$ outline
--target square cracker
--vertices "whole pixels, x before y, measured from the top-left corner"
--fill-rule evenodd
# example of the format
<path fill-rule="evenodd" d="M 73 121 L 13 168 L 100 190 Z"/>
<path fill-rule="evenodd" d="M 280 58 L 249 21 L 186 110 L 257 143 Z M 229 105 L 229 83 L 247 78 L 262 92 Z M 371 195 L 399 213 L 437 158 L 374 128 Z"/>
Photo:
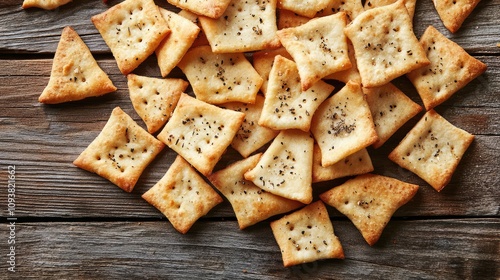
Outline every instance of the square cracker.
<path fill-rule="evenodd" d="M 47 10 L 51 10 L 55 9 L 72 1 L 73 0 L 24 0 L 22 4 L 22 8 L 25 9 L 34 7 L 43 9 Z"/>
<path fill-rule="evenodd" d="M 327 6 L 316 14 L 316 17 L 321 17 L 330 15 L 341 12 L 345 12 L 347 16 L 349 22 L 353 20 L 360 14 L 366 10 L 363 7 L 361 0 L 330 0 Z"/>
<path fill-rule="evenodd" d="M 398 0 L 369 0 L 365 2 L 364 9 L 367 10 L 391 4 L 397 1 Z M 412 19 L 413 21 L 416 4 L 416 0 L 404 0 L 408 13 L 411 19 Z"/>
<path fill-rule="evenodd" d="M 250 63 L 242 53 L 216 54 L 212 52 L 210 46 L 200 46 L 189 50 L 181 61 L 178 66 L 184 73 L 189 81 L 197 98 L 205 102 L 213 104 L 220 104 L 230 102 L 235 102 L 254 103 L 257 94 L 263 82 L 263 80 Z"/>
<path fill-rule="evenodd" d="M 164 144 L 159 141 L 142 128 L 129 116 L 118 107 L 113 110 L 108 121 L 100 133 L 92 142 L 78 157 L 73 164 L 80 168 L 97 174 L 102 177 L 107 179 L 122 189 L 127 192 L 131 192 L 140 176 L 144 170 L 160 151 L 164 148 Z"/>
<path fill-rule="evenodd" d="M 381 86 L 402 75 L 411 71 L 430 64 L 422 47 L 419 43 L 413 32 L 411 19 L 405 6 L 403 0 L 400 0 L 392 4 L 372 9 L 364 12 L 354 19 L 344 30 L 345 34 L 349 37 L 354 47 L 357 64 L 361 77 L 363 87 L 372 87 Z"/>
<path fill-rule="evenodd" d="M 276 13 L 276 4 L 277 0 L 266 0 L 244 1 L 233 0 L 220 18 L 216 19 L 200 16 L 199 21 L 214 53 L 224 53 L 247 52 L 279 47 L 280 43 L 276 35 L 277 28 Z"/>
<path fill-rule="evenodd" d="M 245 115 L 243 113 L 221 108 L 196 99 L 184 93 L 182 93 L 180 98 L 171 118 L 157 137 L 168 146 L 179 154 L 205 176 L 209 175 L 220 158 L 232 141 L 243 121 Z"/>
<path fill-rule="evenodd" d="M 371 159 L 368 153 L 367 149 L 362 149 L 352 154 L 332 165 L 324 168 L 321 164 L 321 151 L 318 145 L 315 143 L 313 156 L 312 179 L 313 183 L 326 181 L 349 176 L 358 175 L 370 172 L 374 170 Z"/>
<path fill-rule="evenodd" d="M 279 30 L 277 34 L 282 44 L 297 64 L 298 69 L 303 90 L 307 90 L 316 82 L 326 76 L 336 72 L 348 69 L 352 67 L 348 54 L 348 47 L 345 35 L 343 30 L 347 23 L 346 14 L 342 12 L 332 15 L 313 19 L 302 25 L 296 27 Z"/>
<path fill-rule="evenodd" d="M 182 92 L 188 87 L 188 83 L 181 79 L 161 79 L 142 76 L 131 74 L 127 74 L 129 92 L 131 101 L 135 110 L 145 123 L 149 132 L 154 133 L 160 129 L 168 120 L 171 116 L 180 97 Z"/>
<path fill-rule="evenodd" d="M 136 68 L 151 55 L 162 41 L 170 32 L 168 25 L 163 18 L 153 0 L 125 0 L 102 13 L 94 16 L 91 19 L 93 23 L 100 33 L 106 43 L 109 47 L 116 61 L 121 72 L 125 75 L 131 72 Z"/>
<path fill-rule="evenodd" d="M 331 79 L 340 81 L 344 83 L 346 83 L 349 81 L 353 81 L 353 82 L 361 84 L 361 77 L 359 73 L 355 56 L 354 48 L 352 44 L 349 39 L 347 39 L 348 49 L 348 54 L 352 67 L 346 70 L 336 72 L 325 77 L 324 78 L 325 80 L 329 80 Z"/>
<path fill-rule="evenodd" d="M 320 199 L 331 206 L 335 207 L 338 211 L 347 216 L 361 233 L 364 238 L 370 246 L 374 245 L 379 239 L 385 227 L 396 210 L 411 200 L 418 190 L 419 186 L 411 184 L 392 178 L 379 175 L 369 174 L 365 174 L 350 180 L 320 195 Z"/>
<path fill-rule="evenodd" d="M 167 23 L 171 32 L 158 46 L 155 51 L 160 69 L 163 77 L 167 76 L 176 66 L 197 38 L 201 28 L 199 27 L 189 19 L 159 7 L 160 12 Z"/>
<path fill-rule="evenodd" d="M 377 136 L 369 107 L 364 95 L 359 84 L 348 82 L 341 90 L 325 101 L 321 105 L 316 112 L 312 121 L 311 130 L 321 150 L 322 157 L 321 162 L 323 167 L 331 166 L 350 155 L 372 144 L 377 140 Z"/>
<path fill-rule="evenodd" d="M 304 131 L 309 131 L 312 118 L 315 112 L 320 105 L 329 95 L 333 91 L 334 87 L 320 80 L 306 90 L 302 90 L 297 65 L 292 61 L 279 55 L 274 58 L 275 60 L 269 76 L 268 88 L 263 108 L 259 120 L 259 125 L 265 126 L 275 130 L 292 129 L 300 129 Z"/>
<path fill-rule="evenodd" d="M 317 201 L 276 221 L 271 222 L 271 229 L 281 251 L 284 265 L 286 267 L 318 260 L 336 258 L 341 259 L 345 258 L 342 246 L 337 236 L 336 236 L 325 205 L 321 201 Z"/>
<path fill-rule="evenodd" d="M 278 3 L 278 8 L 291 11 L 295 13 L 309 18 L 313 18 L 316 14 L 318 12 L 325 8 L 328 4 L 330 0 L 279 0 Z"/>
<path fill-rule="evenodd" d="M 74 29 L 70 27 L 65 27 L 62 32 L 61 37 L 56 50 L 52 66 L 50 78 L 48 84 L 39 97 L 39 102 L 49 104 L 53 104 L 79 100 L 89 97 L 102 95 L 117 90 L 105 72 L 101 69 L 92 55 L 89 49 Z"/>
<path fill-rule="evenodd" d="M 391 82 L 383 86 L 374 88 L 364 88 L 363 90 L 366 95 L 366 99 L 370 108 L 378 138 L 378 139 L 373 145 L 374 148 L 378 148 L 384 144 L 398 129 L 422 110 L 422 107 L 414 102 L 395 86 Z"/>
<path fill-rule="evenodd" d="M 463 130 L 454 126 L 433 110 L 429 110 L 393 151 L 389 154 L 389 158 L 400 166 L 413 172 L 432 186 L 435 190 L 439 192 L 449 183 L 456 168 L 465 152 L 474 139 L 474 136 Z"/>
<path fill-rule="evenodd" d="M 187 233 L 194 223 L 201 217 L 205 215 L 214 207 L 223 201 L 222 197 L 209 185 L 205 181 L 190 164 L 185 161 L 180 155 L 176 159 L 172 164 L 164 176 L 150 189 L 142 195 L 142 198 L 162 212 L 168 219 L 176 230 L 183 234 Z"/>
<path fill-rule="evenodd" d="M 413 71 L 406 75 L 414 85 L 423 101 L 425 108 L 429 110 L 440 104 L 449 98 L 455 93 L 481 74 L 486 71 L 487 66 L 483 63 L 468 54 L 464 49 L 454 42 L 448 39 L 432 26 L 429 26 L 419 41 L 427 53 L 427 56 L 431 63 L 427 66 Z"/>
<path fill-rule="evenodd" d="M 224 13 L 231 1 L 232 0 L 166 0 L 171 4 L 178 7 L 189 11 L 198 15 L 205 16 L 212 18 L 218 18 Z"/>
<path fill-rule="evenodd" d="M 312 161 L 314 140 L 309 133 L 298 130 L 283 130 L 274 140 L 254 168 L 245 173 L 245 179 L 251 181 L 259 187 L 271 193 L 307 204 L 312 201 L 312 174 Z"/>
<path fill-rule="evenodd" d="M 293 59 L 284 48 L 280 48 L 272 50 L 265 50 L 252 53 L 252 63 L 254 68 L 257 72 L 263 78 L 263 82 L 260 91 L 265 95 L 267 91 L 268 83 L 269 79 L 269 75 L 273 66 L 275 57 L 278 55 L 280 55 L 291 60 Z"/>
<path fill-rule="evenodd" d="M 249 104 L 238 102 L 234 102 L 223 104 L 222 108 L 225 108 L 244 113 L 245 117 L 242 124 L 232 142 L 231 146 L 241 154 L 245 158 L 255 151 L 259 149 L 278 135 L 279 131 L 273 130 L 258 124 L 258 120 L 261 114 L 264 103 L 264 97 L 257 95 L 255 104 Z"/>
<path fill-rule="evenodd" d="M 209 179 L 212 183 L 230 202 L 235 213 L 240 230 L 276 215 L 288 212 L 303 206 L 303 204 L 297 201 L 287 199 L 267 192 L 263 190 L 244 178 L 244 173 L 256 166 L 262 154 L 257 154 L 246 159 L 238 161 L 215 173 L 209 176 Z"/>
<path fill-rule="evenodd" d="M 444 25 L 450 32 L 455 33 L 461 26 L 465 20 L 471 13 L 475 8 L 480 1 L 481 0 L 433 0 L 434 5 L 438 14 L 442 21 Z"/>

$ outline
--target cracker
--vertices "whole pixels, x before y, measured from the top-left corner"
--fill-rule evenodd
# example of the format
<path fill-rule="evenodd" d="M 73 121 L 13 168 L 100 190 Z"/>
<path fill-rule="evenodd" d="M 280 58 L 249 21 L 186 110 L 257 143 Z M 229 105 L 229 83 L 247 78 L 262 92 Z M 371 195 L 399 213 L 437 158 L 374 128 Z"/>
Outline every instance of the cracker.
<path fill-rule="evenodd" d="M 340 81 L 344 83 L 347 83 L 348 81 L 352 81 L 356 83 L 361 84 L 361 77 L 359 73 L 355 56 L 354 48 L 352 44 L 349 39 L 347 39 L 348 49 L 348 54 L 352 67 L 346 70 L 336 72 L 325 77 L 324 78 L 325 80 L 329 80 L 331 79 Z"/>
<path fill-rule="evenodd" d="M 224 13 L 231 1 L 232 0 L 166 0 L 171 4 L 178 7 L 189 11 L 195 14 L 212 18 L 219 18 Z"/>
<path fill-rule="evenodd" d="M 438 14 L 442 21 L 444 25 L 450 32 L 455 33 L 461 26 L 465 20 L 471 13 L 475 8 L 480 1 L 481 0 L 433 0 L 434 5 Z"/>
<path fill-rule="evenodd" d="M 184 93 L 183 92 L 171 118 L 157 137 L 160 140 L 179 154 L 205 176 L 209 175 L 220 158 L 232 141 L 243 121 L 245 114 L 217 107 L 196 99 Z"/>
<path fill-rule="evenodd" d="M 208 103 L 215 104 L 220 104 L 230 102 L 235 102 L 254 103 L 257 94 L 263 82 L 263 80 L 250 63 L 242 53 L 224 54 L 216 54 L 212 52 L 209 46 L 201 46 L 189 50 L 181 61 L 178 66 L 184 73 L 189 81 L 197 98 Z"/>
<path fill-rule="evenodd" d="M 360 85 L 349 81 L 341 90 L 325 101 L 321 105 L 316 112 L 312 121 L 311 130 L 321 150 L 322 157 L 321 162 L 323 167 L 331 166 L 350 155 L 372 144 L 377 140 L 377 136 L 369 107 L 361 90 Z"/>
<path fill-rule="evenodd" d="M 310 18 L 313 18 L 316 14 L 318 12 L 325 8 L 328 4 L 330 0 L 280 0 L 277 7 L 280 9 L 288 10 L 300 15 Z"/>
<path fill-rule="evenodd" d="M 439 192 L 449 183 L 456 168 L 465 152 L 474 139 L 474 136 L 463 130 L 454 126 L 433 110 L 429 110 L 393 151 L 389 154 L 389 158 L 400 166 L 413 172 L 432 186 L 435 190 Z"/>
<path fill-rule="evenodd" d="M 94 16 L 91 19 L 93 23 L 110 49 L 116 61 L 121 72 L 125 75 L 131 72 L 152 54 L 165 37 L 170 33 L 167 22 L 163 18 L 153 0 L 125 0 L 102 13 Z"/>
<path fill-rule="evenodd" d="M 388 5 L 392 4 L 397 1 L 395 0 L 369 0 L 365 2 L 364 8 L 365 10 L 369 10 L 374 8 Z M 416 0 L 404 0 L 410 19 L 413 19 L 416 5 Z"/>
<path fill-rule="evenodd" d="M 131 192 L 140 176 L 144 170 L 160 151 L 164 148 L 164 144 L 159 141 L 142 128 L 129 116 L 118 107 L 113 110 L 108 121 L 100 133 L 92 142 L 78 157 L 73 163 L 78 167 L 88 171 L 93 172 L 110 181 L 122 189 L 127 192 Z"/>
<path fill-rule="evenodd" d="M 135 75 L 136 74 L 127 74 L 130 97 L 135 110 L 145 123 L 149 132 L 154 133 L 160 129 L 168 120 L 171 116 L 179 99 L 182 92 L 188 87 L 188 83 L 181 79 L 176 79 L 172 78 L 168 79 L 161 79 Z"/>
<path fill-rule="evenodd" d="M 301 81 L 302 89 L 306 90 L 319 80 L 326 76 L 336 72 L 348 69 L 352 67 L 348 54 L 348 47 L 345 35 L 343 30 L 347 23 L 346 14 L 342 12 L 332 15 L 313 19 L 306 23 L 297 27 L 279 30 L 277 34 L 282 44 L 293 58 L 297 65 Z"/>
<path fill-rule="evenodd" d="M 483 63 L 468 54 L 464 49 L 454 42 L 448 39 L 432 26 L 429 26 L 424 33 L 420 40 L 421 45 L 426 51 L 431 64 L 427 66 L 413 71 L 406 75 L 414 85 L 423 101 L 425 108 L 429 110 L 449 99 L 456 92 L 464 87 L 471 81 L 486 71 L 487 66 Z"/>
<path fill-rule="evenodd" d="M 363 90 L 366 95 L 366 99 L 370 108 L 378 138 L 378 139 L 373 145 L 374 148 L 378 148 L 384 144 L 398 129 L 422 110 L 422 107 L 414 102 L 395 86 L 391 82 L 383 86 L 374 88 L 364 88 Z"/>
<path fill-rule="evenodd" d="M 336 163 L 332 165 L 324 168 L 321 164 L 321 151 L 318 145 L 315 143 L 313 156 L 312 179 L 313 183 L 326 181 L 349 176 L 358 175 L 370 172 L 374 170 L 371 159 L 368 153 L 367 149 L 362 149 L 350 155 Z"/>
<path fill-rule="evenodd" d="M 200 29 L 196 24 L 182 16 L 159 7 L 160 12 L 167 23 L 171 31 L 169 36 L 164 39 L 155 50 L 159 67 L 161 71 L 161 75 L 164 77 L 168 75 L 172 69 L 174 69 L 197 38 L 200 31 Z"/>
<path fill-rule="evenodd" d="M 255 104 L 249 104 L 238 102 L 234 102 L 223 104 L 223 107 L 229 109 L 244 113 L 245 117 L 242 124 L 232 142 L 231 146 L 245 158 L 255 151 L 259 149 L 278 135 L 279 131 L 273 130 L 258 124 L 258 120 L 261 114 L 264 103 L 264 97 L 257 95 Z"/>
<path fill-rule="evenodd" d="M 217 19 L 213 19 L 201 16 L 199 20 L 214 53 L 226 53 L 247 52 L 279 47 L 280 43 L 276 35 L 277 28 L 276 11 L 276 4 L 277 0 L 267 0 L 243 1 L 233 0 L 221 17 Z"/>
<path fill-rule="evenodd" d="M 376 8 L 366 11 L 354 19 L 345 29 L 345 33 L 353 43 L 357 64 L 361 77 L 363 87 L 372 87 L 381 86 L 402 75 L 411 71 L 430 64 L 422 47 L 419 43 L 413 32 L 411 19 L 405 6 L 403 0 L 400 0 L 392 4 Z"/>
<path fill-rule="evenodd" d="M 203 179 L 189 163 L 184 160 L 181 156 L 177 156 L 175 160 L 166 173 L 152 188 L 142 195 L 142 198 L 155 207 L 165 215 L 176 230 L 183 234 L 187 233 L 196 221 L 201 217 L 205 215 L 214 207 L 223 201 L 222 197 L 209 185 Z"/>
<path fill-rule="evenodd" d="M 278 20 L 277 24 L 278 30 L 287 28 L 294 27 L 301 25 L 309 21 L 312 18 L 302 16 L 295 13 L 291 11 L 283 9 L 278 9 Z"/>
<path fill-rule="evenodd" d="M 238 161 L 215 173 L 209 176 L 209 179 L 212 183 L 230 202 L 235 213 L 240 230 L 276 215 L 288 212 L 303 206 L 303 204 L 297 201 L 287 199 L 267 192 L 256 186 L 250 181 L 244 179 L 244 173 L 253 168 L 258 162 L 262 154 L 257 154 L 246 159 Z"/>
<path fill-rule="evenodd" d="M 261 158 L 256 166 L 245 174 L 245 179 L 249 180 L 259 187 L 269 192 L 292 200 L 296 200 L 306 204 L 312 202 L 312 185 L 311 180 L 313 148 L 314 139 L 310 137 L 309 133 L 298 130 L 283 130 L 274 140 Z"/>
<path fill-rule="evenodd" d="M 350 180 L 320 195 L 320 199 L 331 206 L 335 207 L 340 212 L 348 217 L 358 229 L 366 241 L 370 246 L 374 245 L 379 239 L 385 227 L 396 210 L 411 200 L 418 190 L 419 186 L 411 184 L 392 178 L 379 175 L 369 174 L 365 174 Z"/>
<path fill-rule="evenodd" d="M 254 68 L 257 72 L 263 78 L 263 82 L 260 91 L 265 95 L 267 91 L 268 82 L 269 80 L 269 75 L 271 71 L 272 67 L 274 63 L 274 58 L 278 55 L 280 55 L 291 60 L 293 59 L 284 48 L 280 48 L 273 50 L 265 50 L 253 53 L 252 58 L 252 63 Z"/>
<path fill-rule="evenodd" d="M 25 9 L 34 7 L 43 9 L 47 10 L 51 10 L 55 9 L 72 1 L 73 0 L 24 0 L 22 4 L 22 8 Z"/>
<path fill-rule="evenodd" d="M 191 21 L 199 27 L 200 29 L 196 39 L 194 41 L 191 46 L 192 48 L 205 45 L 209 45 L 208 39 L 207 39 L 205 34 L 201 28 L 201 26 L 198 19 L 199 16 L 189 11 L 185 10 L 182 10 L 177 14 Z"/>
<path fill-rule="evenodd" d="M 286 267 L 304 263 L 311 262 L 322 259 L 330 259 L 334 258 L 341 259 L 345 258 L 342 246 L 337 236 L 336 236 L 325 205 L 320 200 L 301 209 L 278 220 L 271 222 L 271 229 L 281 251 L 284 265 Z"/>
<path fill-rule="evenodd" d="M 332 91 L 334 87 L 320 80 L 307 90 L 303 91 L 301 87 L 298 69 L 294 62 L 279 55 L 275 59 L 269 78 L 268 87 L 263 109 L 259 121 L 259 125 L 265 126 L 275 130 L 290 129 L 300 129 L 304 131 L 309 131 L 313 115 L 316 110 Z"/>
<path fill-rule="evenodd" d="M 330 15 L 341 12 L 345 12 L 347 16 L 349 22 L 353 20 L 360 14 L 365 11 L 364 10 L 361 0 L 330 0 L 327 6 L 316 14 L 316 17 L 321 17 Z"/>

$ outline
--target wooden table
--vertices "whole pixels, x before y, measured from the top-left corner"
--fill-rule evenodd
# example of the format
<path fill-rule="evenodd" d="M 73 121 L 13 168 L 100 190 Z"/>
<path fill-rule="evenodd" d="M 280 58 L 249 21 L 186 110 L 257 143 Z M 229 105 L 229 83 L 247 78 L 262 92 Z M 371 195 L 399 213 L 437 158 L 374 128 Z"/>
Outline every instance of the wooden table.
<path fill-rule="evenodd" d="M 418 0 L 415 18 L 415 32 L 418 38 L 430 23 L 489 67 L 486 72 L 436 109 L 452 123 L 476 136 L 448 186 L 440 194 L 409 171 L 403 170 L 386 158 L 388 154 L 423 114 L 417 115 L 380 149 L 369 149 L 377 173 L 421 185 L 420 190 L 410 202 L 397 211 L 375 246 L 369 247 L 351 222 L 329 206 L 332 222 L 345 250 L 345 260 L 326 260 L 287 268 L 283 267 L 280 253 L 267 221 L 240 231 L 230 204 L 226 200 L 197 222 L 185 236 L 176 232 L 162 214 L 142 199 L 141 195 L 163 177 L 176 154 L 167 147 L 146 170 L 132 193 L 126 193 L 104 179 L 73 166 L 72 161 L 99 133 L 115 105 L 122 108 L 144 127 L 142 122 L 131 106 L 125 77 L 119 72 L 108 48 L 90 21 L 90 17 L 103 11 L 118 0 L 105 4 L 101 1 L 77 0 L 53 11 L 35 9 L 21 10 L 21 0 L 3 0 L 0 4 L 0 197 L 1 220 L 0 241 L 0 278 L 122 279 L 156 278 L 179 279 L 191 278 L 324 279 L 367 278 L 396 279 L 412 278 L 425 279 L 500 279 L 500 161 L 500 47 L 500 0 L 483 0 L 456 34 L 449 33 L 441 23 L 430 0 Z M 50 106 L 39 104 L 37 98 L 48 82 L 53 57 L 63 26 L 73 26 L 91 50 L 102 68 L 107 72 L 118 89 L 115 93 L 78 102 Z M 7 200 L 9 166 L 15 166 L 15 212 L 9 217 Z M 134 73 L 155 77 L 161 77 L 153 55 Z M 404 77 L 394 82 L 417 103 L 422 104 L 415 90 Z M 8 272 L 9 238 L 14 233 L 16 273 Z M 318 194 L 345 181 L 342 179 L 314 185 L 316 199 Z M 216 169 L 240 158 L 234 150 L 229 149 Z M 9 218 L 17 218 L 14 229 L 9 229 Z M 184 77 L 177 68 L 170 77 Z M 160 6 L 171 8 L 165 1 L 156 1 Z"/>

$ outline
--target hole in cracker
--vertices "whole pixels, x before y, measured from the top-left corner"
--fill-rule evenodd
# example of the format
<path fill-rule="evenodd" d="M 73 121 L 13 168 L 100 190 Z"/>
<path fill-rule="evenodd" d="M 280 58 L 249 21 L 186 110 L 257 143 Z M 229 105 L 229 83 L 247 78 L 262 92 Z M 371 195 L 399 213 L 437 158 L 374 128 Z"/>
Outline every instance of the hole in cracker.
<path fill-rule="evenodd" d="M 82 82 L 86 82 L 86 78 L 84 76 L 82 79 Z"/>
<path fill-rule="evenodd" d="M 96 158 L 96 160 L 100 161 L 101 160 L 101 156 L 97 155 Z"/>
<path fill-rule="evenodd" d="M 156 95 L 160 95 L 160 92 L 158 91 L 156 91 Z"/>

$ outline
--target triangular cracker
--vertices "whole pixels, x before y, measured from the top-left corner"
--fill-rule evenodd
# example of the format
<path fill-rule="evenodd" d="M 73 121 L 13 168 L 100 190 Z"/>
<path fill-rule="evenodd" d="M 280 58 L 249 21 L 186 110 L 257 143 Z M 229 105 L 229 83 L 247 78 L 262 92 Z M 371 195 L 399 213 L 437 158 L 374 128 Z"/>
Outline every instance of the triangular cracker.
<path fill-rule="evenodd" d="M 392 4 L 398 0 L 368 0 L 365 2 L 364 9 L 367 10 L 372 9 L 374 8 Z M 408 13 L 411 19 L 413 20 L 416 4 L 416 0 L 404 0 Z"/>
<path fill-rule="evenodd" d="M 315 143 L 313 157 L 312 180 L 313 183 L 326 181 L 349 176 L 358 175 L 370 172 L 374 170 L 371 159 L 366 148 L 359 151 L 352 154 L 332 165 L 324 168 L 321 164 L 321 151 L 318 145 Z"/>
<path fill-rule="evenodd" d="M 152 188 L 142 195 L 145 200 L 163 213 L 178 232 L 185 234 L 199 218 L 205 215 L 214 207 L 223 201 L 222 197 L 209 185 L 203 179 L 190 164 L 185 161 L 180 155 L 176 159 L 172 164 L 164 176 Z"/>
<path fill-rule="evenodd" d="M 78 100 L 94 96 L 99 96 L 116 90 L 117 89 L 104 71 L 99 66 L 86 45 L 72 27 L 64 27 L 54 58 L 50 78 L 48 84 L 39 97 L 39 102 L 49 104 L 53 104 Z"/>
<path fill-rule="evenodd" d="M 455 33 L 461 26 L 465 20 L 470 14 L 481 0 L 433 0 L 434 5 L 444 25 L 450 32 Z"/>
<path fill-rule="evenodd" d="M 363 87 L 372 87 L 381 86 L 402 75 L 411 71 L 430 64 L 422 47 L 413 33 L 412 24 L 403 0 L 398 0 L 396 3 L 376 8 L 366 11 L 357 17 L 344 29 L 345 33 L 353 43 L 357 64 L 361 77 Z"/>
<path fill-rule="evenodd" d="M 312 201 L 312 185 L 311 180 L 313 148 L 314 140 L 308 133 L 298 130 L 283 130 L 274 140 L 261 158 L 256 166 L 245 174 L 245 179 L 249 180 L 259 187 L 271 193 L 307 204 Z"/>
<path fill-rule="evenodd" d="M 349 22 L 353 20 L 360 14 L 365 11 L 364 10 L 361 0 L 330 0 L 327 6 L 322 10 L 316 14 L 316 17 L 320 17 L 330 15 L 341 12 L 345 12 L 347 16 Z"/>
<path fill-rule="evenodd" d="M 374 88 L 364 88 L 363 90 L 366 95 L 366 99 L 370 108 L 378 138 L 378 139 L 373 145 L 374 149 L 381 146 L 402 126 L 422 110 L 422 107 L 414 102 L 395 86 L 391 82 L 383 86 Z"/>
<path fill-rule="evenodd" d="M 258 120 L 261 114 L 264 103 L 264 97 L 257 95 L 255 104 L 249 104 L 238 102 L 234 102 L 223 104 L 223 107 L 229 109 L 244 113 L 245 117 L 242 124 L 232 142 L 231 146 L 241 154 L 245 158 L 255 151 L 263 146 L 277 136 L 279 132 L 258 124 Z"/>
<path fill-rule="evenodd" d="M 294 27 L 301 25 L 309 21 L 312 18 L 302 16 L 295 13 L 291 11 L 283 9 L 278 9 L 278 20 L 277 24 L 278 30 L 287 28 Z"/>
<path fill-rule="evenodd" d="M 371 174 L 365 174 L 350 180 L 320 195 L 321 200 L 334 207 L 349 218 L 362 234 L 364 238 L 370 246 L 374 245 L 379 239 L 385 227 L 396 210 L 411 200 L 418 190 L 419 186 L 403 182 L 393 178 Z"/>
<path fill-rule="evenodd" d="M 220 158 L 232 141 L 243 121 L 245 114 L 217 107 L 196 99 L 184 93 L 183 93 L 180 98 L 175 110 L 171 118 L 157 137 L 185 159 L 204 175 L 209 175 Z"/>
<path fill-rule="evenodd" d="M 168 120 L 171 116 L 180 97 L 182 92 L 187 88 L 188 84 L 187 82 L 181 79 L 161 79 L 153 78 L 131 74 L 127 74 L 128 86 L 131 100 L 135 110 L 145 123 L 149 132 L 153 133 L 159 130 Z"/>
<path fill-rule="evenodd" d="M 426 52 L 431 64 L 427 66 L 413 71 L 407 74 L 407 76 L 416 88 L 423 101 L 425 108 L 429 110 L 442 103 L 474 79 L 486 71 L 487 66 L 483 63 L 468 54 L 464 49 L 454 42 L 448 39 L 432 26 L 429 26 L 419 41 Z"/>
<path fill-rule="evenodd" d="M 118 107 L 113 110 L 108 121 L 100 133 L 93 141 L 78 157 L 73 164 L 80 168 L 97 174 L 102 177 L 107 179 L 122 189 L 127 192 L 131 192 L 140 176 L 144 170 L 160 151 L 164 148 L 164 144 L 159 141 L 143 129 L 129 116 Z"/>
<path fill-rule="evenodd" d="M 216 19 L 200 16 L 199 20 L 214 53 L 230 53 L 254 51 L 279 47 L 280 43 L 276 35 L 277 28 L 276 19 L 276 4 L 277 0 L 267 0 L 245 1 L 233 0 L 224 13 L 220 18 Z"/>
<path fill-rule="evenodd" d="M 312 121 L 311 130 L 321 150 L 322 158 L 321 163 L 323 167 L 330 166 L 352 154 L 374 143 L 377 139 L 377 135 L 374 126 L 370 110 L 359 84 L 348 82 L 341 90 L 325 101 L 321 105 L 316 112 Z"/>
<path fill-rule="evenodd" d="M 254 103 L 257 94 L 262 84 L 263 80 L 250 63 L 242 53 L 220 54 L 214 54 L 209 46 L 200 46 L 189 50 L 181 61 L 178 66 L 184 73 L 189 81 L 197 98 L 208 103 L 215 104 L 220 104 L 230 102 L 235 102 Z"/>
<path fill-rule="evenodd" d="M 189 11 L 198 15 L 206 16 L 212 18 L 218 18 L 224 13 L 231 1 L 232 0 L 166 0 L 171 4 L 178 7 Z"/>
<path fill-rule="evenodd" d="M 162 8 L 159 8 L 160 12 L 171 30 L 170 35 L 165 38 L 156 49 L 155 51 L 160 69 L 163 77 L 167 76 L 171 70 L 175 68 L 185 54 L 192 45 L 198 36 L 200 29 L 195 23 L 184 17 Z"/>
<path fill-rule="evenodd" d="M 280 48 L 273 50 L 265 50 L 252 53 L 252 63 L 254 68 L 259 74 L 263 78 L 263 82 L 260 91 L 265 95 L 267 91 L 269 77 L 272 67 L 274 63 L 274 58 L 278 55 L 280 55 L 291 60 L 293 59 L 284 48 Z"/>
<path fill-rule="evenodd" d="M 223 169 L 209 176 L 209 179 L 212 183 L 230 202 L 236 215 L 240 230 L 269 218 L 275 215 L 289 212 L 304 205 L 297 201 L 287 199 L 267 192 L 256 186 L 250 181 L 244 179 L 244 173 L 253 168 L 259 160 L 262 154 L 256 154 L 256 155 L 234 163 Z"/>
<path fill-rule="evenodd" d="M 337 236 L 336 236 L 325 205 L 320 200 L 301 209 L 278 220 L 271 222 L 271 227 L 275 238 L 281 251 L 284 266 L 287 267 L 299 264 L 316 261 L 322 259 L 330 259 L 334 258 L 341 259 L 345 258 L 342 246 Z"/>
<path fill-rule="evenodd" d="M 278 8 L 288 10 L 300 15 L 310 18 L 313 18 L 316 14 L 318 12 L 324 9 L 328 4 L 330 0 L 279 0 L 278 3 Z"/>
<path fill-rule="evenodd" d="M 393 151 L 389 154 L 389 158 L 400 166 L 413 172 L 432 186 L 435 190 L 440 191 L 448 184 L 456 168 L 465 152 L 474 139 L 474 136 L 463 130 L 454 126 L 433 110 L 429 110 Z"/>
<path fill-rule="evenodd" d="M 353 81 L 353 82 L 361 84 L 361 77 L 358 70 L 355 55 L 354 48 L 352 44 L 349 39 L 347 39 L 348 49 L 348 54 L 352 67 L 346 70 L 336 72 L 325 77 L 323 79 L 327 80 L 331 79 L 340 81 L 344 83 L 346 83 L 349 81 Z"/>
<path fill-rule="evenodd" d="M 305 131 L 309 131 L 314 113 L 320 105 L 329 95 L 333 91 L 334 87 L 320 80 L 313 85 L 308 90 L 302 91 L 298 70 L 296 64 L 290 60 L 278 55 L 275 60 L 269 76 L 269 80 L 267 92 L 262 113 L 259 119 L 259 125 L 265 126 L 275 130 L 290 129 L 296 128 Z"/>
<path fill-rule="evenodd" d="M 22 8 L 25 9 L 34 7 L 43 9 L 48 10 L 52 10 L 57 8 L 72 1 L 73 0 L 24 0 L 22 4 Z"/>
<path fill-rule="evenodd" d="M 303 90 L 307 90 L 316 82 L 326 76 L 336 72 L 348 69 L 352 67 L 348 54 L 348 47 L 345 35 L 343 30 L 347 23 L 346 14 L 342 12 L 332 15 L 313 19 L 306 23 L 296 27 L 279 30 L 277 34 L 282 44 L 293 58 L 297 65 Z"/>
<path fill-rule="evenodd" d="M 162 40 L 170 33 L 167 23 L 163 18 L 153 0 L 125 0 L 102 13 L 94 16 L 91 19 L 93 23 L 110 49 L 116 61 L 121 72 L 125 75 L 131 72 L 136 68 L 153 53 Z"/>

